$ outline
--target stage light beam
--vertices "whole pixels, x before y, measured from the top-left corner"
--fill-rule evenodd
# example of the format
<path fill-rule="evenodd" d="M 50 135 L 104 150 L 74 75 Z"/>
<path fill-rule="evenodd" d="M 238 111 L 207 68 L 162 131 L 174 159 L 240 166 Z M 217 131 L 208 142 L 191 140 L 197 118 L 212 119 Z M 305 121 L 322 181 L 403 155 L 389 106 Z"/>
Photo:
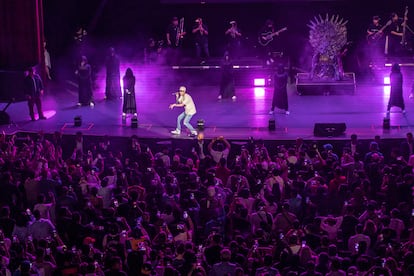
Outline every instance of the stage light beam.
<path fill-rule="evenodd" d="M 255 86 L 254 91 L 255 98 L 264 98 L 265 96 L 265 88 L 261 87 L 256 87 Z"/>
<path fill-rule="evenodd" d="M 389 76 L 385 76 L 383 79 L 383 84 L 386 85 L 390 85 L 390 77 Z"/>

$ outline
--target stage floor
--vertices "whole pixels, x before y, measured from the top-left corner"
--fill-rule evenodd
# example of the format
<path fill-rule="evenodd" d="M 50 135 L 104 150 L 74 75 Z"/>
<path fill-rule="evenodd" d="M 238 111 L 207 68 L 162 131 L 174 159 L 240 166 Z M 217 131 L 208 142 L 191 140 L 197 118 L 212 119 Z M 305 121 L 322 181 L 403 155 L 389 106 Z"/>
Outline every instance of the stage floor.
<path fill-rule="evenodd" d="M 407 76 L 414 76 L 412 69 L 404 69 L 405 83 L 404 96 L 407 114 L 403 115 L 399 109 L 391 112 L 391 130 L 383 130 L 382 124 L 389 95 L 389 87 L 379 84 L 368 83 L 358 84 L 354 95 L 328 95 L 299 96 L 294 85 L 289 86 L 289 97 L 290 115 L 286 115 L 282 112 L 276 112 L 272 116 L 268 114 L 271 104 L 273 91 L 271 87 L 236 87 L 237 100 L 233 102 L 229 100 L 217 101 L 218 85 L 188 85 L 188 90 L 195 101 L 198 112 L 192 119 L 192 123 L 195 127 L 199 118 L 205 121 L 205 137 L 210 138 L 222 135 L 230 139 L 245 139 L 250 136 L 267 140 L 285 140 L 300 137 L 307 139 L 326 139 L 313 136 L 314 123 L 346 123 L 347 127 L 346 135 L 332 139 L 346 139 L 353 133 L 357 133 L 361 139 L 372 139 L 376 134 L 384 138 L 400 138 L 413 129 L 414 123 L 414 100 L 409 98 L 413 78 Z M 45 96 L 43 104 L 47 120 L 30 121 L 26 102 L 14 103 L 7 109 L 13 124 L 0 126 L 0 130 L 10 133 L 21 131 L 34 132 L 42 131 L 47 132 L 61 131 L 65 134 L 73 134 L 80 130 L 86 135 L 130 136 L 135 134 L 143 138 L 155 138 L 162 139 L 177 138 L 188 139 L 185 134 L 173 137 L 169 132 L 175 128 L 176 118 L 181 109 L 168 110 L 168 105 L 176 99 L 170 94 L 178 89 L 179 82 L 170 81 L 164 82 L 162 78 L 157 81 L 145 74 L 138 75 L 136 89 L 139 125 L 138 129 L 131 129 L 129 117 L 125 126 L 120 118 L 122 101 L 108 102 L 104 100 L 103 72 L 95 88 L 96 107 L 76 107 L 77 97 L 75 86 L 71 88 L 66 84 L 51 83 Z M 274 116 L 276 122 L 276 131 L 268 131 L 268 120 Z M 74 116 L 82 116 L 82 127 L 73 127 Z M 212 83 L 207 78 L 204 83 Z"/>

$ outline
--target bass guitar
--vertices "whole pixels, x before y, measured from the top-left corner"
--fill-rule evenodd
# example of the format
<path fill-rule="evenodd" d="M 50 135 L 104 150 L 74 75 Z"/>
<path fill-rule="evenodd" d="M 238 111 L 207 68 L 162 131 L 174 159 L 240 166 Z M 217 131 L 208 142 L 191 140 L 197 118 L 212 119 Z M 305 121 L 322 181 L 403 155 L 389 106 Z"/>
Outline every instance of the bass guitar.
<path fill-rule="evenodd" d="M 185 34 L 184 29 L 184 17 L 180 19 L 179 23 L 179 27 L 177 31 L 177 35 L 175 44 L 177 44 L 174 46 L 178 47 L 181 41 Z"/>
<path fill-rule="evenodd" d="M 260 45 L 265 46 L 266 46 L 272 41 L 273 41 L 274 36 L 276 36 L 283 32 L 287 30 L 287 27 L 285 27 L 275 32 L 270 32 L 262 33 L 259 37 L 258 41 Z"/>
<path fill-rule="evenodd" d="M 408 12 L 408 6 L 406 6 L 404 16 L 404 20 L 402 24 L 403 28 L 403 32 L 401 40 L 401 44 L 404 48 L 407 44 L 407 37 L 406 39 L 407 34 L 406 32 L 407 28 Z"/>
<path fill-rule="evenodd" d="M 390 19 L 381 29 L 376 32 L 372 33 L 367 35 L 367 42 L 370 44 L 372 44 L 376 42 L 384 35 L 384 31 L 387 27 L 391 25 L 392 21 Z"/>

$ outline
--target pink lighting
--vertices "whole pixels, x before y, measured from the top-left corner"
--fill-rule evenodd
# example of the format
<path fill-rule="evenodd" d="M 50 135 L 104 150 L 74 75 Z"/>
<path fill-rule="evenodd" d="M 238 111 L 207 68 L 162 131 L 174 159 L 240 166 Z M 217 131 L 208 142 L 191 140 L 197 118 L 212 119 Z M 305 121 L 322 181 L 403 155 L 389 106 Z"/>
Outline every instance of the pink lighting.
<path fill-rule="evenodd" d="M 265 79 L 263 78 L 255 78 L 254 81 L 254 86 L 265 86 Z"/>
<path fill-rule="evenodd" d="M 265 88 L 260 87 L 256 87 L 255 86 L 254 91 L 255 98 L 264 98 L 265 94 Z"/>
<path fill-rule="evenodd" d="M 387 76 L 385 78 L 384 76 L 383 83 L 385 85 L 390 85 L 390 78 L 391 77 Z"/>

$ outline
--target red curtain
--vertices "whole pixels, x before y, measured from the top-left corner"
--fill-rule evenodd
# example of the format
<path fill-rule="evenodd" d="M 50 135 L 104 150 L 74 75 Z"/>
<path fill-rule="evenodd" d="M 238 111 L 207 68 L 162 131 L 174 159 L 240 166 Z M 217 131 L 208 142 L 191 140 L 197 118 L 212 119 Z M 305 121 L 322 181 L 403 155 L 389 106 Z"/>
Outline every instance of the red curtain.
<path fill-rule="evenodd" d="M 31 66 L 40 65 L 41 69 L 44 61 L 43 54 L 43 13 L 42 0 L 0 0 L 0 69 L 5 70 L 21 70 Z"/>

